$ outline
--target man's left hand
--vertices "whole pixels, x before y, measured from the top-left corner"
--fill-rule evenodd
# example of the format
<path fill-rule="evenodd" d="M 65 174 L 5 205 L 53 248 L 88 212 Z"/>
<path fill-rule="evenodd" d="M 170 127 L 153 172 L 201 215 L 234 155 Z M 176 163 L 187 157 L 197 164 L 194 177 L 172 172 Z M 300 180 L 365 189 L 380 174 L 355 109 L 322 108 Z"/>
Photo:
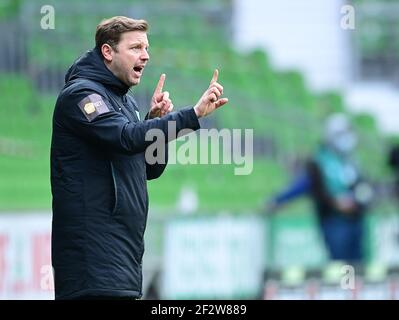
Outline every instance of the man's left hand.
<path fill-rule="evenodd" d="M 150 119 L 164 116 L 172 111 L 174 106 L 170 98 L 169 97 L 169 92 L 167 91 L 162 91 L 164 83 L 166 76 L 165 74 L 161 74 L 160 78 L 151 100 L 151 105 L 149 113 L 149 117 Z"/>

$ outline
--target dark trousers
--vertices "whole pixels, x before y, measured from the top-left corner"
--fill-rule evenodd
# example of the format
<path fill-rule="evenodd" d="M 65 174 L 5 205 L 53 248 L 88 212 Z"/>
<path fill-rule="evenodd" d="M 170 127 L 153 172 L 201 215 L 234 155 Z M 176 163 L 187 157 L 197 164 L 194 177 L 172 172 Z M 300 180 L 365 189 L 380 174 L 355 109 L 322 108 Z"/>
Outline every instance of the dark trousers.
<path fill-rule="evenodd" d="M 321 228 L 327 249 L 332 260 L 341 260 L 349 262 L 358 263 L 363 262 L 364 255 L 363 252 L 363 221 L 362 217 L 355 218 L 336 215 L 324 218 L 321 221 Z"/>

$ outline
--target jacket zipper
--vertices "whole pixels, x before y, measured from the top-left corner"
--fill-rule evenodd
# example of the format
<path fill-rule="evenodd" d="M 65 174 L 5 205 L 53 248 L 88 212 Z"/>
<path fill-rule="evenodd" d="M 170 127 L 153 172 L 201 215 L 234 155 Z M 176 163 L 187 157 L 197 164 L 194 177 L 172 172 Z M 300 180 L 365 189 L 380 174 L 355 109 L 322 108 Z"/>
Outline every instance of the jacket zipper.
<path fill-rule="evenodd" d="M 114 189 L 115 202 L 114 207 L 112 211 L 112 215 L 114 215 L 117 209 L 118 201 L 118 193 L 116 181 L 114 169 L 113 163 L 111 162 L 110 161 L 112 177 L 113 181 Z"/>

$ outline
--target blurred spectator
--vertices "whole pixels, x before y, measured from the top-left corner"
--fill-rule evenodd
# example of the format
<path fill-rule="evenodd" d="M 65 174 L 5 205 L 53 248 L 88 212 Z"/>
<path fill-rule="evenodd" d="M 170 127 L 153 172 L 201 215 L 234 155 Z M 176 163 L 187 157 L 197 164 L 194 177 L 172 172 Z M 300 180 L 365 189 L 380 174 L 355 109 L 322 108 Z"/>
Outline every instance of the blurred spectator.
<path fill-rule="evenodd" d="M 394 176 L 394 181 L 393 192 L 396 198 L 399 200 L 399 144 L 397 144 L 392 146 L 389 152 L 388 157 L 388 164 L 391 168 L 393 170 Z"/>
<path fill-rule="evenodd" d="M 358 169 L 352 160 L 351 156 L 357 144 L 357 137 L 353 131 L 349 120 L 345 114 L 332 114 L 326 121 L 323 141 L 314 154 L 307 160 L 303 170 L 286 189 L 269 201 L 266 208 L 266 213 L 273 213 L 284 204 L 303 195 L 309 195 L 312 199 L 326 247 L 332 260 L 340 260 L 357 263 L 362 262 L 364 255 L 363 248 L 364 222 L 363 224 L 364 213 L 371 200 L 373 192 L 370 186 L 362 179 Z"/>

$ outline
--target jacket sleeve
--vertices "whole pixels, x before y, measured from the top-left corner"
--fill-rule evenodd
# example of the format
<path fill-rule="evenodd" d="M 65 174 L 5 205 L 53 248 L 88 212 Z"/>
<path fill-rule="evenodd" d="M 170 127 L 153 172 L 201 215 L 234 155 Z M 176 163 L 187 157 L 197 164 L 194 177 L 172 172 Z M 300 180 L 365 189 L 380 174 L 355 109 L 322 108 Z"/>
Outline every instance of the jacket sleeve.
<path fill-rule="evenodd" d="M 127 154 L 134 154 L 144 152 L 148 146 L 153 143 L 153 139 L 148 139 L 147 132 L 152 129 L 157 129 L 161 131 L 168 141 L 175 139 L 182 129 L 198 130 L 200 127 L 197 117 L 193 108 L 188 108 L 173 112 L 161 118 L 157 118 L 134 123 L 130 122 L 124 115 L 114 110 L 107 98 L 100 92 L 88 89 L 81 89 L 81 90 L 66 94 L 61 95 L 57 101 L 54 114 L 54 124 L 65 128 L 89 143 L 100 145 L 112 151 Z M 93 93 L 101 102 L 95 101 L 94 105 L 100 105 L 100 108 L 95 109 L 87 100 Z M 160 168 L 156 169 L 159 173 Z"/>
<path fill-rule="evenodd" d="M 277 205 L 280 205 L 291 201 L 309 192 L 311 187 L 311 183 L 310 178 L 307 172 L 303 172 L 302 174 L 298 175 L 286 189 L 274 197 L 273 200 Z"/>
<path fill-rule="evenodd" d="M 161 176 L 165 169 L 168 161 L 168 145 L 166 144 L 164 144 L 164 150 L 163 148 L 165 162 L 160 163 L 148 164 L 146 161 L 146 168 L 147 180 L 157 179 L 157 178 Z"/>

